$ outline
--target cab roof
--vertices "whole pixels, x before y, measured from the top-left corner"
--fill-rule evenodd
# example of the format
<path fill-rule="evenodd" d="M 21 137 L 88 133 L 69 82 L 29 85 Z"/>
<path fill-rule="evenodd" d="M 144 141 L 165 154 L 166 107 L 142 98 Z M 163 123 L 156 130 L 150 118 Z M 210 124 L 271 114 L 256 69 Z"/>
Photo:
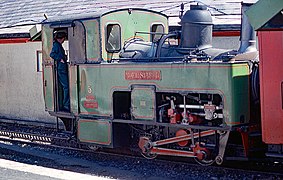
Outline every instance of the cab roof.
<path fill-rule="evenodd" d="M 61 23 L 66 23 L 66 24 L 70 23 L 75 20 L 83 20 L 100 18 L 108 14 L 114 13 L 117 12 L 128 11 L 126 12 L 130 13 L 133 11 L 141 11 L 150 12 L 152 13 L 159 14 L 167 18 L 168 18 L 166 15 L 160 12 L 155 11 L 141 8 L 124 8 L 115 10 L 105 9 L 99 9 L 95 12 L 86 13 L 82 14 L 76 14 L 69 16 L 60 16 L 49 18 L 42 22 L 42 24 L 46 24 Z"/>

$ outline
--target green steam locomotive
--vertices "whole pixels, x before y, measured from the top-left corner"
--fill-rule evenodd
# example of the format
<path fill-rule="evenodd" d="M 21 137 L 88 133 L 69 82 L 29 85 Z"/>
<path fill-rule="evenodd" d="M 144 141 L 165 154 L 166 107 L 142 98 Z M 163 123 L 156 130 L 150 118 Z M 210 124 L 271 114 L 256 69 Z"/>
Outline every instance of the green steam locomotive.
<path fill-rule="evenodd" d="M 191 9 L 181 16 L 181 31 L 168 32 L 168 17 L 161 13 L 143 9 L 124 9 L 85 15 L 86 16 L 49 19 L 43 23 L 42 32 L 44 72 L 44 90 L 46 110 L 52 115 L 62 120 L 67 130 L 73 133 L 79 143 L 84 144 L 92 148 L 112 148 L 123 147 L 140 149 L 145 158 L 154 158 L 159 155 L 191 157 L 201 164 L 208 165 L 213 163 L 222 164 L 226 148 L 230 144 L 241 148 L 232 148 L 235 152 L 226 152 L 234 155 L 239 151 L 243 152 L 243 157 L 248 157 L 251 145 L 249 134 L 258 130 L 257 115 L 254 110 L 258 108 L 257 66 L 257 59 L 258 53 L 255 48 L 255 36 L 249 24 L 243 24 L 241 48 L 237 50 L 216 49 L 212 47 L 212 18 L 206 7 L 199 5 L 191 5 Z M 63 91 L 58 80 L 56 64 L 50 56 L 54 34 L 62 31 L 67 34 L 67 41 L 64 45 L 67 50 L 70 100 L 70 112 L 62 112 Z"/>

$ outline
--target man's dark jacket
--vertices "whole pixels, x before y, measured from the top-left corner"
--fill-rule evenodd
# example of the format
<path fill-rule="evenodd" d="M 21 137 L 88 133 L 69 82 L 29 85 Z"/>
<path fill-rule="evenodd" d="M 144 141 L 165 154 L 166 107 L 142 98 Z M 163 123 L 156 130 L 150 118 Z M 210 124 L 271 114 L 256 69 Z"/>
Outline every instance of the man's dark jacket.
<path fill-rule="evenodd" d="M 67 71 L 67 56 L 66 58 L 64 47 L 63 49 L 62 44 L 57 41 L 54 41 L 52 50 L 50 54 L 50 57 L 54 59 L 57 63 L 58 70 L 65 71 Z M 60 62 L 61 60 L 62 58 L 65 63 Z"/>

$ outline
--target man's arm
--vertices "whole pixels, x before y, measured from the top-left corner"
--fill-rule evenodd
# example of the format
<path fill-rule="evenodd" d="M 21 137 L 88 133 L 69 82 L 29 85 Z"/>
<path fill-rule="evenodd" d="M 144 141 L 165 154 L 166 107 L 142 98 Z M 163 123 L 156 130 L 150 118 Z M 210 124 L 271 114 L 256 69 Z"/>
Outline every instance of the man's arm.
<path fill-rule="evenodd" d="M 54 59 L 54 60 L 59 62 L 61 59 L 61 57 L 59 53 L 59 47 L 57 43 L 54 43 L 53 48 L 52 46 L 52 50 L 50 54 L 50 57 Z"/>

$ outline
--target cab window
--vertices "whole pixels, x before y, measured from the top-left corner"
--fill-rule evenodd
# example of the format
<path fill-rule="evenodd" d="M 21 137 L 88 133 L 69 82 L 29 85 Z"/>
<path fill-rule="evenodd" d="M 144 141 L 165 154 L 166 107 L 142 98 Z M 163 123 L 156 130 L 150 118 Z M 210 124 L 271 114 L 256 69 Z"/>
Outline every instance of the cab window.
<path fill-rule="evenodd" d="M 108 24 L 106 30 L 106 51 L 111 53 L 120 51 L 121 47 L 121 30 L 120 25 L 116 24 Z"/>
<path fill-rule="evenodd" d="M 153 26 L 152 24 L 151 31 L 153 34 L 151 36 L 151 40 L 152 42 L 156 42 L 162 37 L 162 33 L 164 33 L 164 26 L 161 24 L 154 24 Z M 155 33 L 157 34 L 154 34 Z"/>

